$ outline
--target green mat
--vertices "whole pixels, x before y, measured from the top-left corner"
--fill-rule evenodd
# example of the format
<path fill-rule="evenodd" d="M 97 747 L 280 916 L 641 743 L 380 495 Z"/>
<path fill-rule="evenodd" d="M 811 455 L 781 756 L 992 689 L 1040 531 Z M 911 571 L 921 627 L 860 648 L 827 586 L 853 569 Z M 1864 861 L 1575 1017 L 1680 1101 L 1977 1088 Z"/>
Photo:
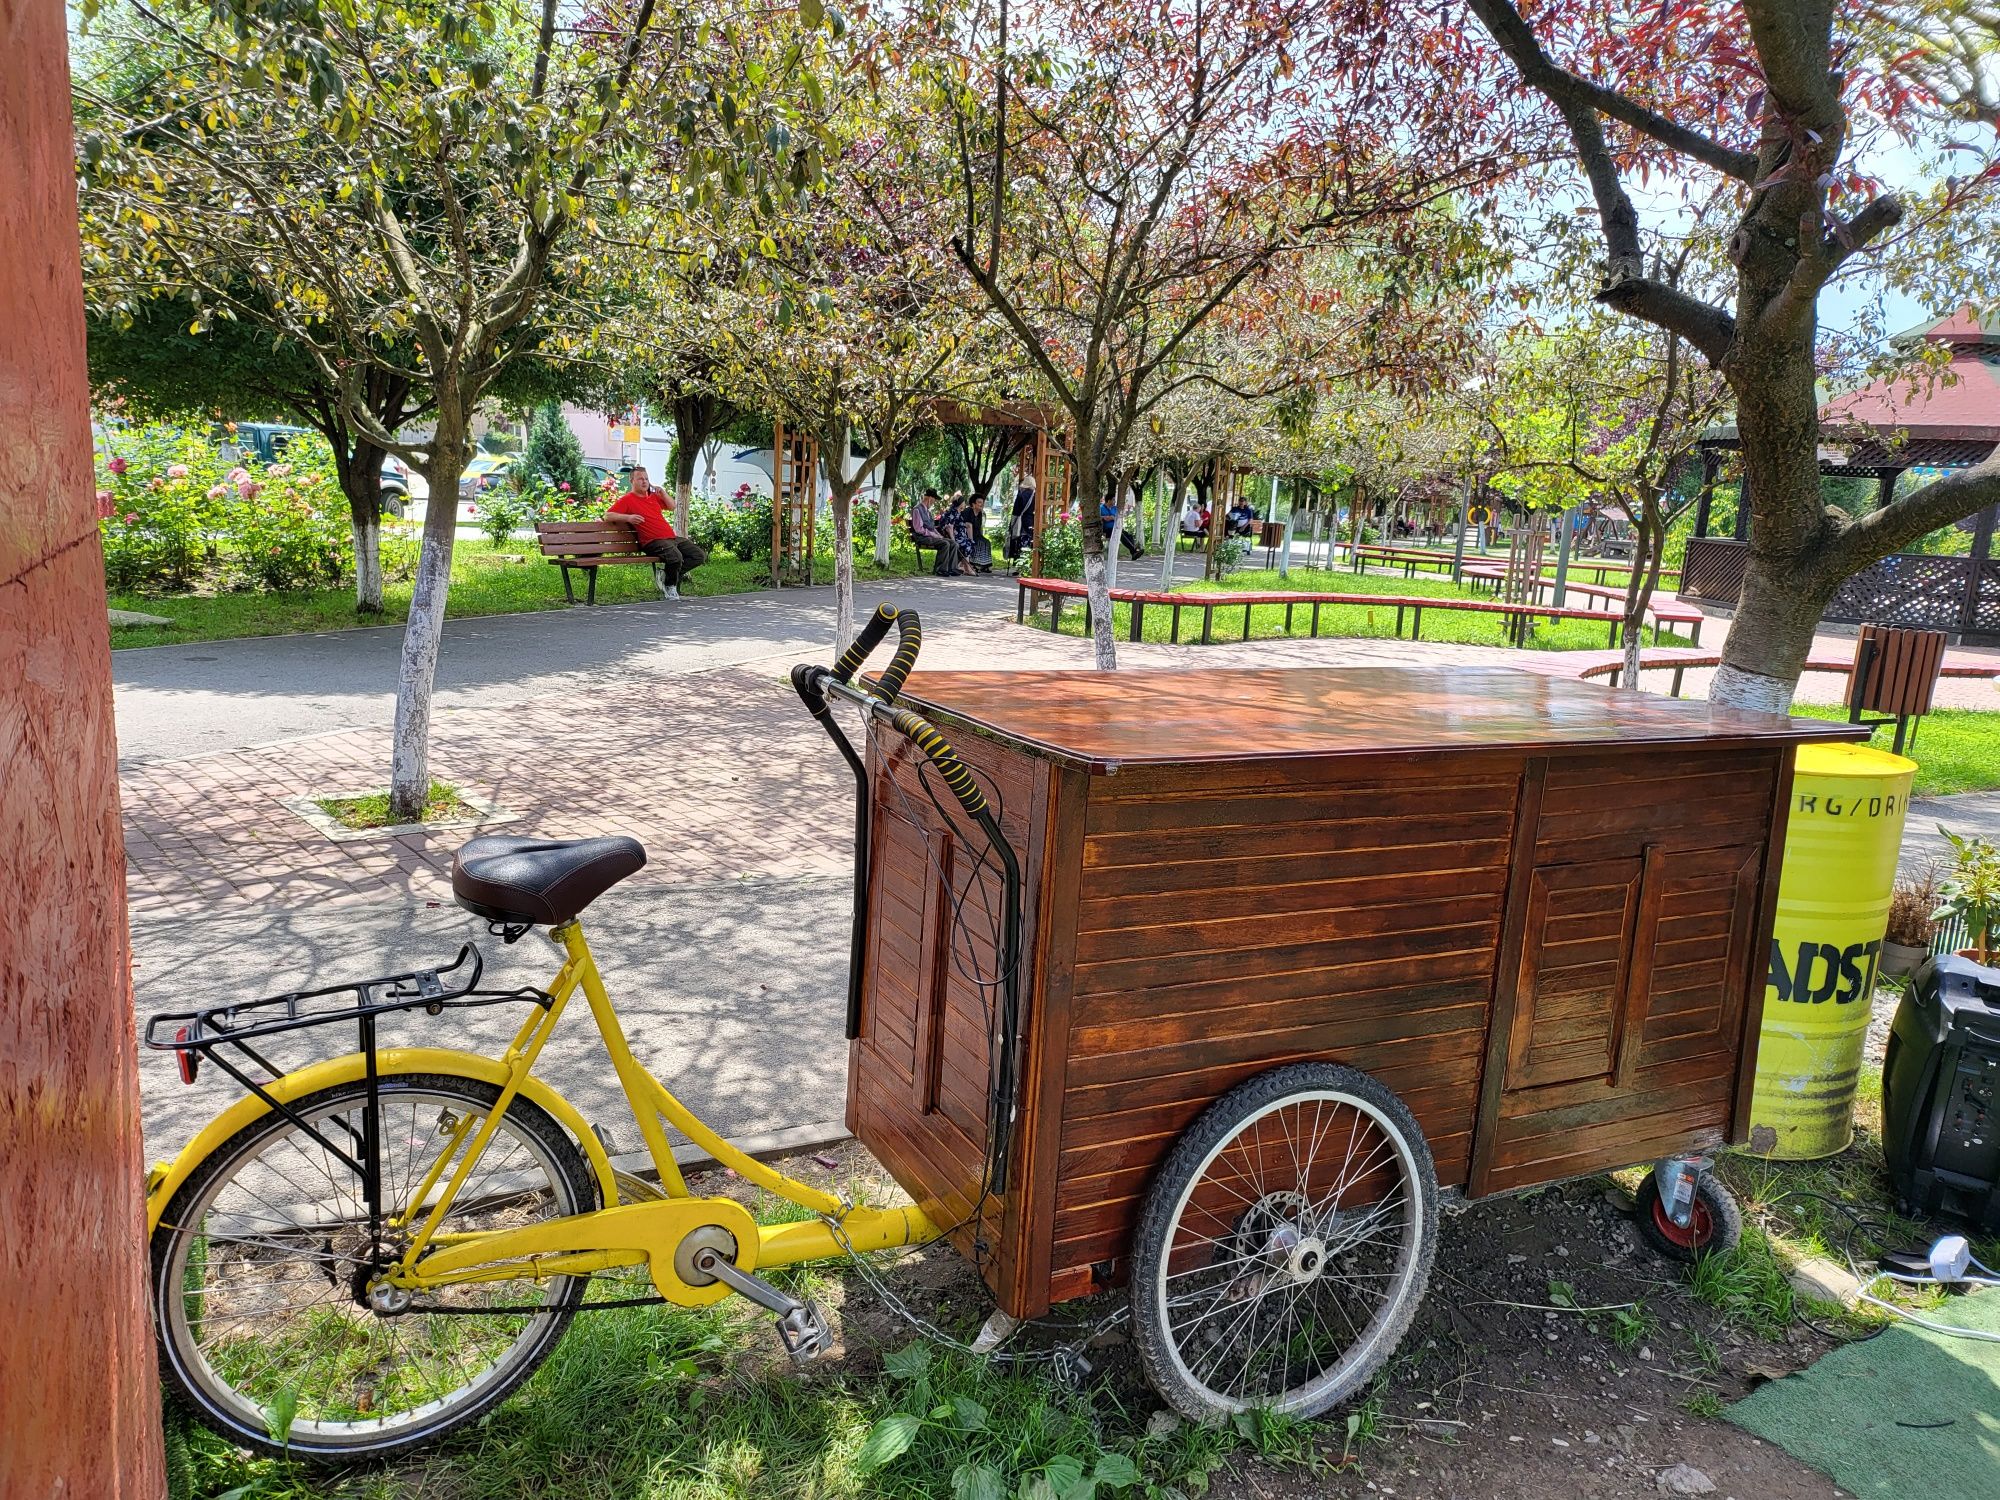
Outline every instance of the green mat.
<path fill-rule="evenodd" d="M 1806 1371 L 1765 1385 L 1727 1410 L 1728 1419 L 1826 1473 L 1860 1500 L 1992 1500 L 2000 1495 L 2000 1343 L 1956 1338 L 1900 1322 L 1878 1336 L 1834 1350 Z M 2000 1332 L 2000 1289 L 1952 1297 L 1923 1316 L 1943 1324 Z"/>

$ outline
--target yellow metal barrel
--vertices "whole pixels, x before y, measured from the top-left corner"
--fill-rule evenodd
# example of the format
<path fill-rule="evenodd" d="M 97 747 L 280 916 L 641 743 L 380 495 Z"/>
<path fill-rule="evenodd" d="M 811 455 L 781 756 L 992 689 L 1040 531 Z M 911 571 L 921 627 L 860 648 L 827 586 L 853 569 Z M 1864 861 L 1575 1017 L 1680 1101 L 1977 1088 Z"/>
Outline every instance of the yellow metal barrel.
<path fill-rule="evenodd" d="M 1903 757 L 1856 744 L 1806 745 L 1798 751 L 1767 981 L 1751 1117 L 1750 1150 L 1774 1158 L 1800 1161 L 1841 1152 L 1852 1141 L 1854 1101 L 1915 763 Z"/>

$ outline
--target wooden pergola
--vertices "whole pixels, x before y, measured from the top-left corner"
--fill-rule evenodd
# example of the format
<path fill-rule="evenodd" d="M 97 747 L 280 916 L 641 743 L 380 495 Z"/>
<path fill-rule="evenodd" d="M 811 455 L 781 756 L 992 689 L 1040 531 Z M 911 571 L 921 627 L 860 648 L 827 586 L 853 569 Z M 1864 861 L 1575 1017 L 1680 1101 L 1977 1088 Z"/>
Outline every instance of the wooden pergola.
<path fill-rule="evenodd" d="M 812 539 L 816 528 L 820 454 L 817 442 L 807 433 L 787 426 L 781 417 L 773 417 L 773 497 L 771 579 L 773 585 L 814 582 Z M 1012 399 L 976 407 L 950 399 L 932 402 L 926 412 L 929 426 L 997 426 L 1032 430 L 1033 437 L 1026 451 L 1027 470 L 1035 477 L 1037 505 L 1030 567 L 1039 574 L 1051 494 L 1059 492 L 1065 509 L 1070 499 L 1071 459 L 1059 436 L 1061 417 L 1055 408 Z"/>
<path fill-rule="evenodd" d="M 1988 328 L 1967 312 L 1935 321 L 1915 336 L 1949 349 L 1950 378 L 1924 385 L 1896 376 L 1833 399 L 1821 408 L 1820 470 L 1824 476 L 1873 478 L 1878 484 L 1877 505 L 1890 504 L 1898 480 L 1906 471 L 1961 469 L 1983 461 L 2000 448 L 2000 327 Z M 1840 584 L 1822 618 L 1839 623 L 1895 625 L 1944 630 L 1967 644 L 2000 644 L 2000 558 L 1993 557 L 1997 505 L 1974 517 L 1969 555 L 1897 554 L 1881 560 Z M 1727 607 L 1737 604 L 1747 566 L 1750 513 L 1746 476 L 1739 494 L 1731 536 L 1710 536 L 1714 490 L 1721 470 L 1741 448 L 1733 426 L 1706 435 L 1697 446 L 1704 474 L 1679 592 L 1683 600 Z"/>

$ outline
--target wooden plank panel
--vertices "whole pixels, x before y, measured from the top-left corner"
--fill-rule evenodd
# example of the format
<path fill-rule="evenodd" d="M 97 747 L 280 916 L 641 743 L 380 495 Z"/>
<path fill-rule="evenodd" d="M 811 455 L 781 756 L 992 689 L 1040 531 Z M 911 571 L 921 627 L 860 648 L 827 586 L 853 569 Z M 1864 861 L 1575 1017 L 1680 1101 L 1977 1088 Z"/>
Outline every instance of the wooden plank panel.
<path fill-rule="evenodd" d="M 1359 839 L 1345 843 L 1332 838 L 1327 848 L 1288 856 L 1247 854 L 1237 858 L 1093 869 L 1085 894 L 1085 907 L 1095 912 L 1133 898 L 1185 899 L 1176 893 L 1193 892 L 1224 903 L 1258 899 L 1256 893 L 1324 879 L 1331 873 L 1346 870 L 1392 875 L 1421 870 L 1494 868 L 1506 862 L 1510 830 L 1490 825 L 1472 836 L 1447 839 L 1431 837 L 1433 829 L 1427 825 L 1409 830 L 1412 842 L 1381 842 L 1387 831 L 1377 830 L 1372 841 Z"/>
<path fill-rule="evenodd" d="M 1367 777 L 1327 784 L 1272 787 L 1253 792 L 1193 790 L 1157 798 L 1113 797 L 1093 798 L 1085 827 L 1089 838 L 1128 832 L 1199 832 L 1246 826 L 1260 832 L 1287 825 L 1349 821 L 1363 817 L 1424 818 L 1436 809 L 1439 794 L 1433 782 Z M 1517 778 L 1489 773 L 1485 778 L 1457 783 L 1450 789 L 1454 808 L 1512 819 Z"/>
<path fill-rule="evenodd" d="M 1474 902 L 1444 902 L 1409 909 L 1373 908 L 1342 914 L 1321 940 L 1280 942 L 1243 950 L 1216 952 L 1200 949 L 1163 955 L 1151 953 L 1078 965 L 1078 994 L 1113 993 L 1141 988 L 1252 980 L 1266 976 L 1333 967 L 1345 960 L 1371 962 L 1389 979 L 1399 959 L 1493 948 L 1501 921 L 1497 900 Z M 1372 948 L 1380 956 L 1361 960 Z"/>
<path fill-rule="evenodd" d="M 1373 868 L 1320 879 L 1304 859 L 1294 862 L 1299 879 L 1274 886 L 1220 886 L 1191 895 L 1174 889 L 1087 900 L 1080 905 L 1076 927 L 1085 934 L 1103 934 L 1112 940 L 1130 930 L 1171 926 L 1201 926 L 1219 949 L 1247 945 L 1235 934 L 1243 927 L 1268 937 L 1321 914 L 1433 896 L 1500 896 L 1506 889 L 1506 870 L 1495 857 L 1485 862 L 1468 862 L 1463 844 L 1413 844 L 1400 851 L 1415 868 L 1394 874 Z"/>
<path fill-rule="evenodd" d="M 1084 864 L 1091 869 L 1134 865 L 1151 866 L 1166 862 L 1187 863 L 1308 853 L 1323 858 L 1413 842 L 1434 843 L 1496 837 L 1496 818 L 1505 828 L 1505 818 L 1488 811 L 1462 812 L 1436 806 L 1416 827 L 1408 819 L 1361 816 L 1288 825 L 1102 834 L 1085 839 Z"/>

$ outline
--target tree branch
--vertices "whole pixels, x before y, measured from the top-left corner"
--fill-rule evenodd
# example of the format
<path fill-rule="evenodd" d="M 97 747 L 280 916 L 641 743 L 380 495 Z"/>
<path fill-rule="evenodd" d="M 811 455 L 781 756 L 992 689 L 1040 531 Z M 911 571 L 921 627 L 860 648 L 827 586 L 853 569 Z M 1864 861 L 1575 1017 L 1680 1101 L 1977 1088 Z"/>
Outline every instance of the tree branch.
<path fill-rule="evenodd" d="M 1513 0 L 1468 0 L 1469 5 L 1495 40 L 1521 70 L 1524 79 L 1568 114 L 1578 106 L 1615 120 L 1671 148 L 1746 183 L 1755 183 L 1757 173 L 1756 153 L 1731 148 L 1671 120 L 1619 92 L 1590 81 L 1557 65 L 1545 52 Z"/>

